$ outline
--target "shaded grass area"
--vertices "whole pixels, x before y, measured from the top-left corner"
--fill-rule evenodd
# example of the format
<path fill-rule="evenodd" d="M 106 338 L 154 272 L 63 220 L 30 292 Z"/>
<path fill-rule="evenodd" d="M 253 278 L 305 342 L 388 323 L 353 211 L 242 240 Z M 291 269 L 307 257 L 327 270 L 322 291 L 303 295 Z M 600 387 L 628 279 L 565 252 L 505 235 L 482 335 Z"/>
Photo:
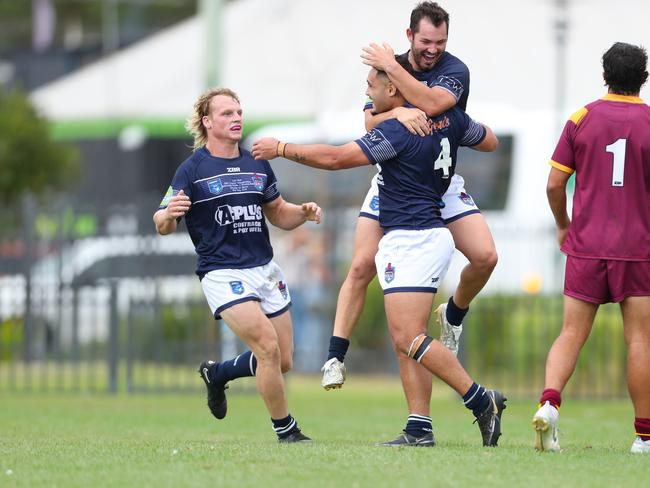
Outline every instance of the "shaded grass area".
<path fill-rule="evenodd" d="M 290 408 L 305 433 L 316 439 L 313 445 L 278 445 L 261 400 L 254 394 L 238 393 L 229 395 L 229 413 L 224 421 L 216 421 L 208 412 L 203 395 L 72 395 L 0 394 L 0 486 L 216 486 L 220 487 L 297 486 L 414 486 L 424 484 L 442 486 L 472 486 L 486 482 L 518 486 L 545 486 L 551 484 L 566 486 L 636 486 L 643 481 L 637 475 L 648 470 L 650 456 L 635 456 L 628 453 L 633 437 L 631 405 L 625 401 L 596 402 L 571 401 L 562 406 L 561 440 L 564 451 L 555 455 L 534 452 L 530 420 L 536 408 L 535 401 L 510 401 L 504 416 L 504 434 L 498 448 L 481 448 L 479 430 L 456 396 L 437 383 L 431 406 L 438 446 L 431 448 L 382 449 L 373 444 L 393 437 L 401 430 L 407 413 L 399 384 L 393 379 L 351 379 L 341 391 L 323 392 L 316 378 L 299 378 L 289 381 Z"/>

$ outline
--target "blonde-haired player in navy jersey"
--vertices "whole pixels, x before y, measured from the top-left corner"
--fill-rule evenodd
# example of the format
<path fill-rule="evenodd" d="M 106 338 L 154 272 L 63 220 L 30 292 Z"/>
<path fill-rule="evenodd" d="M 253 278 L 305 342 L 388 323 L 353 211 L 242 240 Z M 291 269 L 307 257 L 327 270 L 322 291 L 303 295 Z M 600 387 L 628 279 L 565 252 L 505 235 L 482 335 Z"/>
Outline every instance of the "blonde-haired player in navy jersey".
<path fill-rule="evenodd" d="M 321 210 L 313 201 L 297 205 L 284 201 L 278 189 L 276 178 L 268 161 L 258 161 L 239 146 L 243 130 L 242 111 L 238 96 L 230 89 L 219 88 L 206 91 L 194 104 L 194 113 L 188 122 L 188 129 L 194 136 L 194 152 L 179 166 L 168 190 L 153 218 L 159 235 L 174 233 L 179 219 L 184 218 L 198 257 L 196 272 L 200 279 L 204 293 L 215 319 L 221 318 L 250 349 L 235 358 L 221 362 L 205 361 L 199 366 L 199 373 L 206 386 L 209 409 L 216 418 L 223 419 L 227 412 L 226 388 L 228 382 L 241 377 L 255 376 L 258 390 L 266 405 L 279 441 L 283 443 L 309 442 L 288 410 L 283 374 L 291 368 L 293 348 L 291 316 L 289 312 L 291 297 L 281 269 L 274 261 L 266 220 L 282 229 L 291 230 L 308 221 L 320 222 Z"/>
<path fill-rule="evenodd" d="M 546 366 L 545 388 L 540 399 L 540 407 L 533 419 L 536 436 L 536 448 L 549 451 L 560 450 L 557 426 L 562 391 L 574 371 L 580 350 L 588 337 L 599 305 L 610 302 L 620 303 L 627 350 L 627 382 L 635 413 L 635 439 L 631 448 L 632 453 L 650 453 L 650 107 L 639 98 L 640 90 L 648 78 L 646 50 L 641 47 L 619 42 L 614 44 L 602 57 L 603 76 L 608 89 L 608 94 L 575 112 L 565 126 L 552 158 L 547 188 L 548 200 L 556 222 L 558 239 L 562 251 L 567 255 L 564 294 L 564 318 L 562 330 L 549 351 Z M 576 176 L 572 215 L 569 219 L 566 207 L 566 184 L 573 172 Z"/>

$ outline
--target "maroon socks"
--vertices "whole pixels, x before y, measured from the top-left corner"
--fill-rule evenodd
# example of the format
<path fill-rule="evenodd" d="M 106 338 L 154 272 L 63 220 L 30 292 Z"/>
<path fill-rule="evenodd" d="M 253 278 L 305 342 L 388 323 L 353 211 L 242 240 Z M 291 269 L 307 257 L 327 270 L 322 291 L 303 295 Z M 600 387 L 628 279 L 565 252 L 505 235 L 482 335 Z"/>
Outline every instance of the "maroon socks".
<path fill-rule="evenodd" d="M 542 393 L 540 400 L 540 405 L 544 405 L 547 401 L 554 407 L 559 410 L 561 403 L 561 393 L 556 390 L 552 389 L 545 389 Z"/>

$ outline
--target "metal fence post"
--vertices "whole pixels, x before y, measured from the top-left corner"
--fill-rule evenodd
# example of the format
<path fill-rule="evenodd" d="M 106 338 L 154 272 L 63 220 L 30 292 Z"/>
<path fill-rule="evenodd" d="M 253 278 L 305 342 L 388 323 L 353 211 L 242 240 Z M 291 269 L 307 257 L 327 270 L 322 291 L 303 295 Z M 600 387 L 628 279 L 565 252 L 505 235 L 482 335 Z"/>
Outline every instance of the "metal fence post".
<path fill-rule="evenodd" d="M 25 254 L 23 260 L 23 270 L 25 278 L 25 304 L 23 328 L 23 360 L 26 365 L 30 364 L 32 359 L 33 335 L 33 316 L 31 307 L 33 287 L 32 274 L 34 235 L 34 223 L 37 211 L 35 199 L 31 193 L 26 193 L 23 198 L 22 206 L 23 214 L 23 237 L 25 245 Z"/>
<path fill-rule="evenodd" d="M 110 287 L 110 312 L 109 335 L 108 362 L 109 384 L 109 393 L 116 393 L 118 389 L 118 371 L 119 349 L 119 323 L 118 300 L 118 279 L 109 279 Z"/>

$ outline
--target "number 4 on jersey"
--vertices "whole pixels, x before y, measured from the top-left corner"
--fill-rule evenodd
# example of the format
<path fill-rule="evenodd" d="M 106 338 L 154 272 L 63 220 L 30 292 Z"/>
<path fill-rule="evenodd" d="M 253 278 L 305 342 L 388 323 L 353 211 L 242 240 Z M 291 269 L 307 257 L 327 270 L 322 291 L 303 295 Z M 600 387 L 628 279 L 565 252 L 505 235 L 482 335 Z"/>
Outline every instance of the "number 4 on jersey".
<path fill-rule="evenodd" d="M 450 169 L 452 165 L 451 150 L 449 141 L 446 137 L 441 139 L 440 143 L 441 147 L 441 150 L 438 157 L 434 163 L 434 171 L 439 169 L 443 169 L 443 178 L 449 178 L 450 174 Z"/>
<path fill-rule="evenodd" d="M 624 172 L 626 148 L 626 139 L 621 138 L 606 147 L 606 152 L 613 153 L 613 163 L 612 186 L 616 186 L 620 187 L 624 186 Z"/>

